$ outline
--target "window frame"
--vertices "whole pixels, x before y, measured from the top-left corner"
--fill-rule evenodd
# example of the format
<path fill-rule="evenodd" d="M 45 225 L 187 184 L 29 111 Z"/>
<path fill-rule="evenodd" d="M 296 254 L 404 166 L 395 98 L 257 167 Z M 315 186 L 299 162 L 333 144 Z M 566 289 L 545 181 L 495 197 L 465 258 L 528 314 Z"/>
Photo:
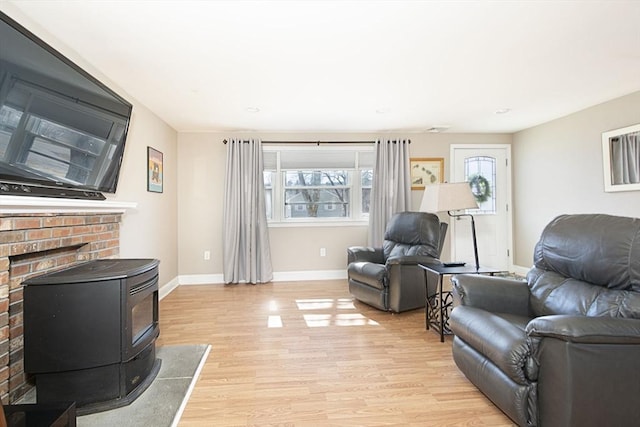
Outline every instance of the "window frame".
<path fill-rule="evenodd" d="M 368 225 L 369 213 L 362 213 L 362 188 L 361 170 L 373 170 L 374 166 L 361 168 L 361 163 L 360 159 L 361 153 L 374 153 L 374 143 L 370 144 L 348 144 L 344 143 L 331 145 L 304 145 L 291 143 L 273 144 L 263 144 L 263 153 L 276 153 L 276 169 L 265 167 L 263 173 L 271 171 L 271 200 L 272 218 L 267 218 L 268 227 L 311 226 L 343 226 Z M 286 187 L 283 182 L 285 171 L 300 170 L 312 170 L 307 165 L 299 168 L 281 168 L 281 153 L 286 151 L 307 152 L 311 155 L 319 150 L 340 151 L 355 153 L 355 163 L 353 168 L 338 166 L 334 168 L 314 169 L 315 170 L 334 170 L 347 171 L 349 175 L 348 180 L 349 184 L 340 188 L 347 188 L 350 194 L 350 208 L 348 217 L 321 217 L 285 218 L 285 191 L 292 187 Z"/>

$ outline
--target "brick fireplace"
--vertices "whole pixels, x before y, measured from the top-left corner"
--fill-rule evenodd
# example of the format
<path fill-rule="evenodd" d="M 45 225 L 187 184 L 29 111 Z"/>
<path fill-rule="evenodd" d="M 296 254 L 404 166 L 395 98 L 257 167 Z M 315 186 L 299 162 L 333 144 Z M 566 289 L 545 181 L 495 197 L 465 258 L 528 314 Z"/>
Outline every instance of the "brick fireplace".
<path fill-rule="evenodd" d="M 31 387 L 24 373 L 23 354 L 23 293 L 22 282 L 29 278 L 89 260 L 119 257 L 119 229 L 122 213 L 88 212 L 66 213 L 0 213 L 0 398 L 3 404 L 13 403 Z"/>

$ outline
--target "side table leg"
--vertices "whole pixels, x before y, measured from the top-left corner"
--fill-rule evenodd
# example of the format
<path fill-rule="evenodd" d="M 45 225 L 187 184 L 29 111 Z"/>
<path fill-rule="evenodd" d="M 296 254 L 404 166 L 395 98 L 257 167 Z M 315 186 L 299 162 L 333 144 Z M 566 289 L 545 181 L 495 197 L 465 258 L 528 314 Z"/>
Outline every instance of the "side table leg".
<path fill-rule="evenodd" d="M 440 342 L 443 343 L 444 341 L 444 320 L 445 322 L 444 312 L 443 291 L 443 283 L 444 275 L 439 275 L 438 292 L 439 303 L 440 317 Z"/>
<path fill-rule="evenodd" d="M 423 269 L 424 278 L 425 282 L 425 324 L 426 330 L 429 330 L 429 310 L 430 306 L 429 297 L 428 274 L 427 270 Z"/>

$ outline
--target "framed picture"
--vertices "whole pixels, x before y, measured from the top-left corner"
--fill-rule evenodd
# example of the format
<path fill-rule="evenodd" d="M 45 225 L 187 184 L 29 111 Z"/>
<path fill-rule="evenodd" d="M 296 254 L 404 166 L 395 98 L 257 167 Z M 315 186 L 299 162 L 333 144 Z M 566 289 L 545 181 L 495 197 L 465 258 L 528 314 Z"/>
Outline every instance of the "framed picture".
<path fill-rule="evenodd" d="M 442 183 L 444 180 L 444 158 L 410 158 L 411 184 L 412 182 L 411 190 L 417 190 L 424 189 L 426 185 Z"/>
<path fill-rule="evenodd" d="M 636 191 L 640 190 L 640 159 L 638 156 L 638 148 L 640 148 L 640 123 L 627 127 L 613 130 L 602 133 L 603 164 L 604 178 L 604 192 L 632 191 Z"/>
<path fill-rule="evenodd" d="M 148 147 L 147 156 L 147 166 L 148 170 L 147 179 L 147 190 L 150 192 L 163 193 L 163 153 L 151 147 Z"/>

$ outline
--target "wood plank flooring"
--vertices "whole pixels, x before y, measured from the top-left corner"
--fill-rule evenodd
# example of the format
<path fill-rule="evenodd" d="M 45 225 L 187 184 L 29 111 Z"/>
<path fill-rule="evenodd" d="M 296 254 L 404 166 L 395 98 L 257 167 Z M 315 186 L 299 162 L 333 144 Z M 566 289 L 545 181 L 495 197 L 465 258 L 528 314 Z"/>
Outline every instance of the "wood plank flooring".
<path fill-rule="evenodd" d="M 310 282 L 282 282 L 260 285 L 225 285 L 180 286 L 160 302 L 160 345 L 209 343 L 212 349 L 181 419 L 181 426 L 514 426 L 512 422 L 474 387 L 457 369 L 451 357 L 451 337 L 441 344 L 435 331 L 425 331 L 423 310 L 397 314 L 385 313 L 353 300 L 348 293 L 346 280 Z"/>

